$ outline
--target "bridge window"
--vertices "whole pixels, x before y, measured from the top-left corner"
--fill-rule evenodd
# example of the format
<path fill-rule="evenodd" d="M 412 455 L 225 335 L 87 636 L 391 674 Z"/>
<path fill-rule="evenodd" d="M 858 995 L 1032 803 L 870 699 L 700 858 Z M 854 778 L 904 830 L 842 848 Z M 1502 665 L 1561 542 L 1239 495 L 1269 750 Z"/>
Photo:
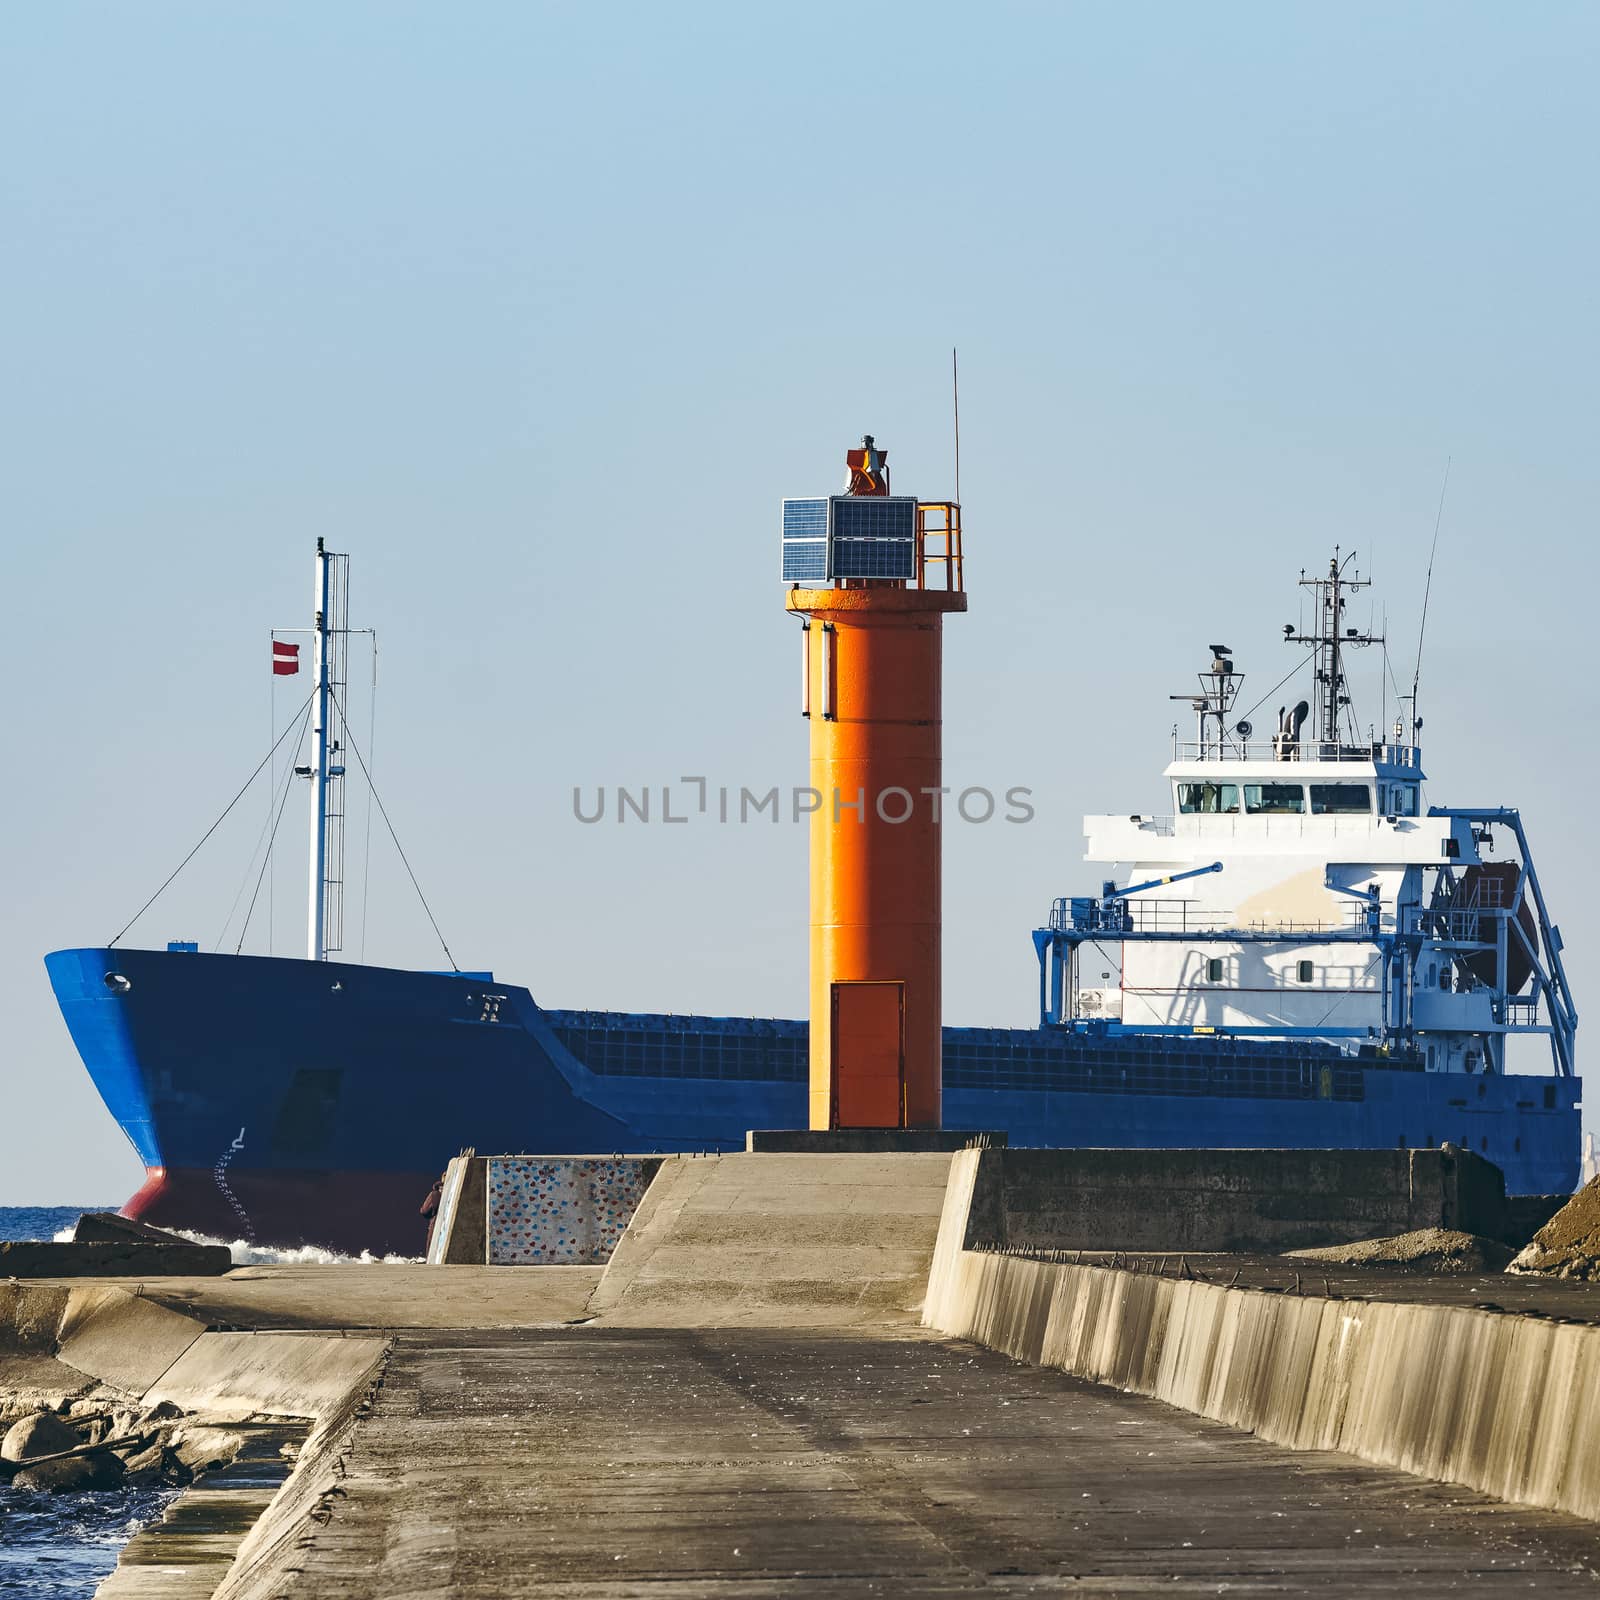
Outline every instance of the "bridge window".
<path fill-rule="evenodd" d="M 1244 784 L 1245 809 L 1250 814 L 1302 814 L 1305 809 L 1304 791 L 1302 785 L 1285 783 Z"/>
<path fill-rule="evenodd" d="M 1223 962 L 1221 958 L 1209 958 L 1206 963 L 1206 980 L 1211 983 L 1221 983 L 1223 976 Z"/>
<path fill-rule="evenodd" d="M 1370 814 L 1372 810 L 1372 791 L 1367 785 L 1359 783 L 1312 783 L 1310 787 L 1311 810 L 1313 814 L 1343 815 Z"/>
<path fill-rule="evenodd" d="M 1227 783 L 1198 782 L 1178 784 L 1179 812 L 1186 814 L 1236 813 L 1239 808 L 1239 793 L 1237 784 Z"/>
<path fill-rule="evenodd" d="M 1418 789 L 1415 785 L 1395 783 L 1380 785 L 1379 793 L 1380 809 L 1385 816 L 1400 817 L 1410 817 L 1418 815 L 1419 805 Z"/>
<path fill-rule="evenodd" d="M 1297 962 L 1297 980 L 1304 985 L 1313 982 L 1314 968 L 1313 961 L 1306 959 L 1302 959 Z"/>

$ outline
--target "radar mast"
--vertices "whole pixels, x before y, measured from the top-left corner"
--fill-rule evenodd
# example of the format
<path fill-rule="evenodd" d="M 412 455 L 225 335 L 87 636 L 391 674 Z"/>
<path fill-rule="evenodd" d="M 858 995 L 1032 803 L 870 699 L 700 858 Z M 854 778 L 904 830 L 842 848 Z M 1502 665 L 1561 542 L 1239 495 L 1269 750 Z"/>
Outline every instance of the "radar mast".
<path fill-rule="evenodd" d="M 1313 591 L 1314 621 L 1312 631 L 1298 631 L 1296 624 L 1284 624 L 1285 642 L 1303 644 L 1313 651 L 1315 684 L 1313 695 L 1313 723 L 1317 739 L 1325 744 L 1339 746 L 1341 716 L 1349 718 L 1349 744 L 1359 744 L 1345 670 L 1345 651 L 1382 642 L 1384 636 L 1345 625 L 1344 616 L 1349 594 L 1371 587 L 1371 579 L 1360 579 L 1358 570 L 1350 571 L 1356 551 L 1342 557 L 1336 545 L 1326 576 L 1308 578 L 1302 569 L 1299 586 Z"/>

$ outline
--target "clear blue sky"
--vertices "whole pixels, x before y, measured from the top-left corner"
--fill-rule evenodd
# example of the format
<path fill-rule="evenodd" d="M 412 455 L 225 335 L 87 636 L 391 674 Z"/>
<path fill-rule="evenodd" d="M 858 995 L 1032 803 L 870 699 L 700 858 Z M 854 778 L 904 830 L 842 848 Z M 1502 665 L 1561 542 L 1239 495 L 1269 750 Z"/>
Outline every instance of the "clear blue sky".
<path fill-rule="evenodd" d="M 1035 1000 L 1029 933 L 1056 894 L 1093 887 L 1078 828 L 1083 811 L 1160 810 L 1171 707 L 1214 638 L 1232 643 L 1251 698 L 1292 663 L 1278 639 L 1298 573 L 1341 543 L 1375 571 L 1407 676 L 1440 477 L 1454 456 L 1422 685 L 1432 800 L 1524 807 L 1584 1004 L 1595 991 L 1594 696 L 1600 10 L 1563 4 L 673 6 L 52 4 L 8 9 L 0 103 L 3 586 L 9 663 L 0 812 L 0 1203 L 121 1201 L 141 1174 L 78 1064 L 45 984 L 44 951 L 108 938 L 193 843 L 266 745 L 266 628 L 305 622 L 314 538 L 353 552 L 356 620 L 381 629 L 378 779 L 455 953 L 562 1005 L 801 1014 L 806 950 L 804 828 L 581 828 L 570 816 L 574 784 L 805 781 L 794 633 L 775 574 L 778 499 L 834 488 L 844 447 L 868 429 L 890 448 L 897 488 L 929 498 L 951 491 L 948 350 L 960 346 L 971 613 L 950 625 L 945 732 L 951 782 L 1033 787 L 1037 821 L 953 832 L 946 848 L 948 1021 L 1026 1024 Z M 143 924 L 136 942 L 218 938 L 266 809 L 255 796 Z M 433 965 L 431 937 L 388 850 L 375 841 L 367 960 Z M 297 799 L 274 899 L 279 951 L 295 948 L 303 825 Z"/>

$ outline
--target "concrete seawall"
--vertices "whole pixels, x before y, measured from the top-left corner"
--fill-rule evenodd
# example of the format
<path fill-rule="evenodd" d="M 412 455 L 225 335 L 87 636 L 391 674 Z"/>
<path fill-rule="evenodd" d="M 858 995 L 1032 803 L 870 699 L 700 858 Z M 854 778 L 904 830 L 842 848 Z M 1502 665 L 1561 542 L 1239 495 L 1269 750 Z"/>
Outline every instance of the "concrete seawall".
<path fill-rule="evenodd" d="M 376 1385 L 388 1344 L 387 1338 L 289 1332 L 212 1331 L 205 1322 L 118 1286 L 0 1284 L 0 1399 L 53 1407 L 79 1394 L 113 1395 L 142 1406 L 171 1401 L 203 1425 L 250 1419 L 295 1419 L 311 1425 L 296 1468 L 280 1488 L 270 1475 L 235 1474 L 236 1481 L 211 1480 L 183 1491 L 166 1519 L 143 1530 L 123 1549 L 118 1567 L 97 1590 L 98 1600 L 145 1596 L 210 1595 L 230 1569 L 255 1570 L 257 1549 L 303 1522 L 323 1496 L 364 1397 Z"/>
<path fill-rule="evenodd" d="M 1502 1175 L 1490 1162 L 1457 1150 L 1161 1150 L 992 1148 L 961 1153 L 975 1167 L 967 1244 L 1023 1243 L 1048 1248 L 1188 1252 L 1282 1251 L 1303 1246 L 1351 1242 L 1436 1226 L 1499 1238 L 1506 1228 L 1507 1214 Z"/>
<path fill-rule="evenodd" d="M 1467 1484 L 1501 1499 L 1600 1519 L 1600 1454 L 1592 1446 L 1600 1420 L 1600 1327 L 1449 1305 L 1383 1302 L 1273 1293 L 966 1249 L 980 1151 L 955 1157 L 923 1317 L 924 1325 L 989 1346 L 1012 1357 L 1163 1401 L 1298 1450 L 1337 1450 L 1433 1479 Z"/>

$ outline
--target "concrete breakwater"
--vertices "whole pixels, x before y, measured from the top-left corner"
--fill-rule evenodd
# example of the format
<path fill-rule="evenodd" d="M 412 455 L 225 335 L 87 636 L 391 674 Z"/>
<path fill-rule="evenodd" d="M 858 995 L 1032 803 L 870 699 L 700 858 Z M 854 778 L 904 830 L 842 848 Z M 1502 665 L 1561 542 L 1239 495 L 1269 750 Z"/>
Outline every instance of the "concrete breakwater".
<path fill-rule="evenodd" d="M 764 1584 L 851 1595 L 891 1573 L 906 1593 L 1022 1593 L 1067 1574 L 1196 1594 L 1243 1573 L 1284 1593 L 1355 1594 L 1420 1571 L 1501 1581 L 1513 1568 L 1546 1593 L 1588 1592 L 1594 1524 L 1509 1501 L 1597 1516 L 1597 1483 L 1579 1444 L 1594 1421 L 1598 1327 L 1550 1319 L 1550 1305 L 1600 1326 L 1600 1290 L 1515 1277 L 1419 1278 L 1357 1266 L 1235 1256 L 1196 1263 L 1213 1282 L 1066 1265 L 982 1247 L 1085 1214 L 1079 1184 L 1056 1183 L 1035 1154 L 960 1153 L 766 1154 L 663 1158 L 607 1265 L 512 1268 L 475 1265 L 259 1269 L 142 1285 L 10 1285 L 0 1297 L 21 1350 L 0 1359 L 57 1409 L 111 1390 L 246 1433 L 300 1416 L 298 1460 L 206 1476 L 129 1545 L 100 1599 L 514 1593 L 765 1593 Z M 1255 1184 L 1233 1184 L 1237 1156 L 1224 1152 L 1206 1228 L 1234 1233 L 1253 1216 L 1334 1234 L 1372 1226 L 1330 1200 L 1316 1159 L 1275 1160 Z M 1405 1219 L 1448 1215 L 1461 1196 L 1393 1163 L 1381 1172 L 1380 1208 Z M 1200 1166 L 1163 1191 L 1108 1208 L 1110 1237 L 1167 1211 Z M 1317 1297 L 1261 1289 L 1324 1273 L 1332 1286 Z M 1113 1199 L 1130 1193 L 1114 1165 L 1100 1170 Z"/>
<path fill-rule="evenodd" d="M 1600 1455 L 1592 1447 L 1600 1421 L 1600 1327 L 1455 1305 L 1294 1295 L 969 1249 L 982 1151 L 955 1156 L 923 1314 L 924 1325 L 1031 1362 L 1163 1401 L 1297 1450 L 1338 1450 L 1429 1478 L 1466 1484 L 1504 1500 L 1600 1518 Z"/>
<path fill-rule="evenodd" d="M 149 1570 L 159 1567 L 163 1594 L 211 1594 L 234 1560 L 235 1546 L 276 1498 L 289 1469 L 281 1454 L 291 1437 L 305 1440 L 284 1499 L 302 1473 L 314 1483 L 349 1409 L 375 1378 L 388 1345 L 384 1338 L 295 1333 L 245 1333 L 210 1328 L 207 1323 L 117 1286 L 0 1283 L 0 1415 L 22 1423 L 19 1434 L 54 1434 L 99 1416 L 128 1417 L 178 1481 L 198 1478 L 158 1522 L 136 1535 L 97 1594 L 107 1599 L 151 1593 Z"/>

